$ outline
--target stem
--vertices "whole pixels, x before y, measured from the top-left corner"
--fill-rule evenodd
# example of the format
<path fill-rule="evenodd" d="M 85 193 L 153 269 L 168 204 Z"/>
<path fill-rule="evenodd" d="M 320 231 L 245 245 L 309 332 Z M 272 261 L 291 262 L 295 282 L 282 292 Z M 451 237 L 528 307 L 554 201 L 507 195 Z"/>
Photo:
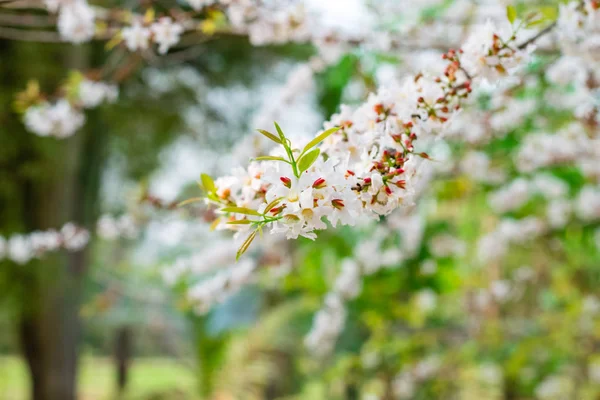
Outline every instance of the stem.
<path fill-rule="evenodd" d="M 525 49 L 527 46 L 536 41 L 543 36 L 550 32 L 557 26 L 557 22 L 555 21 L 544 29 L 540 31 L 534 36 L 518 46 L 517 49 L 521 50 Z"/>

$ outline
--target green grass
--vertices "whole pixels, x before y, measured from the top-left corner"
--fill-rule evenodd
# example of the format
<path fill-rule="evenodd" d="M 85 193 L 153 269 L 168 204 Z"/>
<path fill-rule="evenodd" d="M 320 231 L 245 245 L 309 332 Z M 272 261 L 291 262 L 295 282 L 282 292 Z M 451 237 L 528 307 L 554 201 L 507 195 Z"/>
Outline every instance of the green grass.
<path fill-rule="evenodd" d="M 168 400 L 175 399 L 188 400 L 196 399 L 195 394 L 196 381 L 194 371 L 172 360 L 159 358 L 145 358 L 134 360 L 131 366 L 128 389 L 124 400 Z M 115 370 L 110 358 L 84 357 L 81 361 L 78 383 L 79 398 L 83 400 L 98 400 L 115 399 L 114 393 L 115 383 Z M 7 356 L 9 357 L 0 357 L 0 399 L 7 400 L 28 400 L 29 378 L 24 363 L 17 357 Z"/>

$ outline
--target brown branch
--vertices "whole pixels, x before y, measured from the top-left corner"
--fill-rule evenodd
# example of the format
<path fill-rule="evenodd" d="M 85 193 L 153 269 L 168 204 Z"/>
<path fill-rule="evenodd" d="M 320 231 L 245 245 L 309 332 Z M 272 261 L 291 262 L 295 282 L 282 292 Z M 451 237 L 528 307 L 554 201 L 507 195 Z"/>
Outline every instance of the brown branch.
<path fill-rule="evenodd" d="M 19 26 L 33 28 L 35 27 L 40 28 L 53 27 L 56 23 L 56 18 L 54 17 L 42 15 L 28 15 L 10 14 L 0 13 L 0 25 L 13 26 Z"/>
<path fill-rule="evenodd" d="M 518 46 L 517 48 L 520 50 L 523 50 L 528 46 L 538 40 L 538 39 L 552 31 L 557 25 L 557 22 L 554 22 L 548 26 L 544 29 L 540 31 L 534 36 Z"/>
<path fill-rule="evenodd" d="M 40 31 L 28 30 L 6 27 L 0 27 L 0 38 L 12 40 L 25 41 L 35 42 L 50 43 L 63 43 L 64 41 L 59 35 L 58 33 L 50 31 Z"/>

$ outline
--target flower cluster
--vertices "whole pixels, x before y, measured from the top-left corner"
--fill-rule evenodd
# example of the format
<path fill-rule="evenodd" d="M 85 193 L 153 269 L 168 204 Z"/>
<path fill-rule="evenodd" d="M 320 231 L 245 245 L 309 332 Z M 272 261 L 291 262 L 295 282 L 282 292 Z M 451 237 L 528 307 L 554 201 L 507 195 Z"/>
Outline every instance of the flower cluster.
<path fill-rule="evenodd" d="M 72 136 L 76 131 L 82 127 L 85 121 L 85 115 L 76 109 L 66 100 L 63 99 L 53 104 L 45 102 L 29 107 L 23 116 L 26 129 L 35 134 L 42 137 L 53 136 L 57 138 L 62 139 Z"/>
<path fill-rule="evenodd" d="M 151 41 L 158 45 L 158 53 L 165 54 L 168 50 L 179 42 L 181 34 L 184 32 L 184 27 L 181 23 L 175 22 L 171 17 L 165 16 L 148 24 L 145 19 L 136 18 L 131 25 L 122 29 L 121 36 L 124 41 L 127 48 L 131 51 L 145 50 L 149 48 Z"/>
<path fill-rule="evenodd" d="M 312 328 L 305 339 L 305 344 L 312 353 L 321 356 L 325 356 L 331 353 L 345 325 L 346 315 L 345 303 L 358 297 L 362 290 L 364 277 L 372 275 L 383 269 L 398 269 L 407 262 L 415 259 L 423 245 L 424 218 L 417 213 L 405 214 L 397 211 L 388 217 L 385 224 L 378 224 L 374 230 L 370 230 L 367 238 L 358 244 L 351 258 L 347 258 L 342 261 L 340 271 L 332 283 L 331 291 L 325 297 L 324 305 L 315 315 Z M 440 234 L 433 237 L 427 244 L 428 251 L 434 258 L 439 259 L 461 256 L 465 250 L 465 243 L 448 234 Z M 437 293 L 430 289 L 423 289 L 414 295 L 414 306 L 426 315 L 435 309 L 437 304 Z M 435 273 L 435 260 L 430 259 L 423 264 L 433 265 L 429 270 L 421 269 L 424 275 Z M 388 247 L 384 243 L 396 235 L 400 236 L 401 242 Z"/>
<path fill-rule="evenodd" d="M 43 0 L 48 11 L 55 13 L 58 12 L 58 29 L 61 36 L 66 40 L 73 43 L 83 43 L 91 40 L 95 33 L 95 21 L 96 17 L 94 9 L 88 4 L 86 0 Z"/>
<path fill-rule="evenodd" d="M 119 217 L 116 217 L 106 214 L 101 216 L 96 225 L 96 232 L 99 237 L 106 240 L 115 240 L 119 238 L 134 239 L 139 235 L 139 228 L 136 222 L 131 215 L 125 214 Z"/>
<path fill-rule="evenodd" d="M 23 120 L 27 130 L 39 136 L 46 137 L 51 136 L 60 139 L 65 139 L 76 133 L 85 123 L 85 116 L 82 110 L 94 108 L 106 102 L 111 103 L 117 100 L 118 94 L 117 86 L 103 82 L 83 78 L 74 83 L 68 83 L 64 89 L 66 93 L 70 92 L 74 95 L 63 97 L 52 103 L 38 94 L 33 98 L 29 99 L 30 104 L 24 111 Z"/>
<path fill-rule="evenodd" d="M 442 365 L 442 361 L 437 355 L 431 355 L 415 364 L 404 367 L 402 371 L 395 376 L 393 384 L 393 392 L 398 399 L 410 399 L 414 397 L 416 391 L 417 385 L 421 384 L 425 381 L 434 377 Z"/>
<path fill-rule="evenodd" d="M 222 302 L 238 291 L 255 277 L 254 271 L 257 267 L 256 261 L 250 259 L 246 259 L 241 262 L 232 266 L 229 270 L 220 271 L 215 275 L 207 279 L 203 280 L 188 290 L 188 299 L 194 304 L 195 310 L 198 314 L 204 314 L 210 310 L 214 305 Z"/>
<path fill-rule="evenodd" d="M 516 166 L 522 172 L 532 172 L 540 168 L 559 165 L 575 164 L 581 169 L 585 176 L 598 180 L 600 176 L 600 137 L 592 132 L 588 133 L 581 123 L 573 123 L 553 134 L 547 133 L 537 133 L 526 136 L 516 155 Z"/>
<path fill-rule="evenodd" d="M 184 297 L 197 314 L 204 314 L 210 311 L 214 306 L 227 300 L 245 286 L 259 279 L 259 272 L 265 270 L 272 276 L 282 276 L 288 272 L 289 263 L 285 251 L 282 237 L 272 236 L 263 245 L 256 257 L 248 258 L 239 264 L 235 264 L 235 250 L 238 244 L 230 238 L 220 239 L 213 242 L 202 251 L 178 258 L 161 269 L 163 280 L 171 287 L 186 286 Z M 263 268 L 272 264 L 273 268 Z"/>
<path fill-rule="evenodd" d="M 276 2 L 261 0 L 256 1 L 250 0 L 188 0 L 189 4 L 197 11 L 209 6 L 222 6 L 234 31 L 247 34 L 252 45 L 261 45 L 277 43 L 285 43 L 293 41 L 307 41 L 312 33 L 307 21 L 303 2 L 295 0 L 280 2 Z"/>
<path fill-rule="evenodd" d="M 40 231 L 36 231 L 25 235 L 21 234 L 15 234 L 6 239 L 0 235 L 0 260 L 7 259 L 19 264 L 25 264 L 35 258 L 42 258 L 44 254 L 62 249 L 75 252 L 80 250 L 86 246 L 90 237 L 89 232 L 84 229 L 78 227 L 71 223 L 67 223 L 58 231 L 54 230 Z"/>
<path fill-rule="evenodd" d="M 273 232 L 284 232 L 289 239 L 301 236 L 316 239 L 315 231 L 327 228 L 326 220 L 332 225 L 353 225 L 359 218 L 386 215 L 401 206 L 411 204 L 411 194 L 419 184 L 419 175 L 416 170 L 421 158 L 429 158 L 428 154 L 415 150 L 417 138 L 424 139 L 433 138 L 461 108 L 461 104 L 471 93 L 473 84 L 482 80 L 473 73 L 489 79 L 496 79 L 523 61 L 525 52 L 518 49 L 515 45 L 519 31 L 511 31 L 508 35 L 488 34 L 493 28 L 488 24 L 473 33 L 474 39 L 468 39 L 467 52 L 452 50 L 442 57 L 447 63 L 442 76 L 434 77 L 419 74 L 394 87 L 384 87 L 355 110 L 345 107 L 324 125 L 326 129 L 302 148 L 296 148 L 276 124 L 277 134 L 265 131 L 260 132 L 280 146 L 269 156 L 256 158 L 246 170 L 213 182 L 207 175 L 202 176 L 209 202 L 221 205 L 220 213 L 224 215 L 219 227 L 245 231 L 251 226 L 259 230 L 269 225 Z M 256 235 L 256 229 L 242 246 L 240 254 L 244 252 Z"/>
<path fill-rule="evenodd" d="M 584 1 L 574 1 L 560 6 L 559 17 L 557 22 L 559 43 L 563 54 L 547 71 L 546 75 L 548 80 L 557 87 L 547 93 L 547 99 L 555 108 L 573 110 L 577 117 L 599 122 L 600 99 L 598 67 L 600 66 L 600 57 L 598 57 L 600 32 L 600 7 L 596 0 L 586 0 Z"/>

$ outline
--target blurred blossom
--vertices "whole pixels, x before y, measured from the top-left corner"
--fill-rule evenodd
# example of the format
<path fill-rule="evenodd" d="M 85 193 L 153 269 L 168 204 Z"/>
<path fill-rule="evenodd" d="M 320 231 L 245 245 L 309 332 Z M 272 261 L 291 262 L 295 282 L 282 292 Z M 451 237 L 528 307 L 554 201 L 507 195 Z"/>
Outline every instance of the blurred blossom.
<path fill-rule="evenodd" d="M 421 312 L 428 313 L 432 311 L 436 308 L 437 304 L 437 294 L 433 290 L 429 289 L 423 289 L 417 293 L 415 299 L 416 305 Z"/>

